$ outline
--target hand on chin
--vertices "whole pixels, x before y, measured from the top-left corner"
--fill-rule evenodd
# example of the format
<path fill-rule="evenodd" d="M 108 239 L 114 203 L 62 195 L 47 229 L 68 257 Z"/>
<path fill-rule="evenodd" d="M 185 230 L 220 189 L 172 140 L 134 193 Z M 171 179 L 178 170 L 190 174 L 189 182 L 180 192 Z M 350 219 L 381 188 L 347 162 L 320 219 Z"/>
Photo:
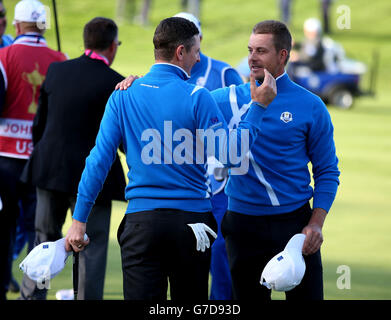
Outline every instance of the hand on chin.
<path fill-rule="evenodd" d="M 257 81 L 263 82 L 265 76 L 264 69 L 265 68 L 252 68 L 251 71 L 252 74 Z"/>

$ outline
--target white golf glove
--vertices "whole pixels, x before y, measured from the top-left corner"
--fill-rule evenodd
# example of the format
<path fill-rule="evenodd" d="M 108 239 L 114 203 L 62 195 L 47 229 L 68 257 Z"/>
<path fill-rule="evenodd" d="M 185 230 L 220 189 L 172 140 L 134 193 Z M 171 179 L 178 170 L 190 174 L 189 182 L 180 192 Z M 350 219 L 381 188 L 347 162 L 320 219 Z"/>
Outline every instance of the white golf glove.
<path fill-rule="evenodd" d="M 209 232 L 215 239 L 217 238 L 217 234 L 209 227 L 206 224 L 202 223 L 196 223 L 194 224 L 188 224 L 192 229 L 195 235 L 197 241 L 197 245 L 196 247 L 197 251 L 200 251 L 205 252 L 206 248 L 210 248 L 210 241 L 206 232 Z"/>

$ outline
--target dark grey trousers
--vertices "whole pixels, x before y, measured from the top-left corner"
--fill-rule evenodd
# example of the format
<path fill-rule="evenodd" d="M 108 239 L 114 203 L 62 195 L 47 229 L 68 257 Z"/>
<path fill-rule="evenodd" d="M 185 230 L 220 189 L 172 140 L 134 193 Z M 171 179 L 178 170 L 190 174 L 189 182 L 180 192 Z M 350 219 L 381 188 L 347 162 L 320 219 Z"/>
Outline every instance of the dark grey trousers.
<path fill-rule="evenodd" d="M 106 269 L 108 241 L 109 237 L 111 209 L 111 203 L 104 205 L 95 205 L 92 210 L 88 220 L 86 232 L 90 239 L 90 244 L 79 254 L 79 275 L 78 300 L 103 300 L 104 282 Z M 48 241 L 55 241 L 63 237 L 62 232 L 62 228 L 65 221 L 68 209 L 74 210 L 76 198 L 66 193 L 41 189 L 37 187 L 37 202 L 35 224 L 36 234 L 35 245 Z M 28 300 L 32 299 L 41 300 L 46 299 L 47 289 L 39 289 L 36 282 L 24 274 L 21 287 L 21 298 Z"/>

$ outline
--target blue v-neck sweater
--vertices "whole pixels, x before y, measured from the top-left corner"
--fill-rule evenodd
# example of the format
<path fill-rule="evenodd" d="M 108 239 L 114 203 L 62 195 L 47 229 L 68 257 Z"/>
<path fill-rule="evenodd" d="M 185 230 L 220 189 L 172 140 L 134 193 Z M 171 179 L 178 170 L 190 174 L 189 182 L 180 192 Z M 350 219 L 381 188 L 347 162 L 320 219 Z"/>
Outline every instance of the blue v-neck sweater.
<path fill-rule="evenodd" d="M 251 215 L 265 215 L 278 214 L 290 212 L 300 207 L 313 197 L 313 208 L 322 208 L 328 212 L 335 198 L 339 181 L 338 161 L 333 136 L 333 127 L 328 110 L 320 98 L 290 80 L 289 76 L 285 73 L 277 79 L 277 96 L 268 107 L 262 122 L 262 128 L 249 153 L 250 167 L 247 175 L 231 175 L 227 184 L 225 191 L 229 198 L 228 210 Z M 212 92 L 213 97 L 222 111 L 229 126 L 234 128 L 246 116 L 249 109 L 251 98 L 250 85 L 248 84 L 219 89 Z M 311 184 L 311 176 L 308 166 L 311 162 L 314 190 Z"/>

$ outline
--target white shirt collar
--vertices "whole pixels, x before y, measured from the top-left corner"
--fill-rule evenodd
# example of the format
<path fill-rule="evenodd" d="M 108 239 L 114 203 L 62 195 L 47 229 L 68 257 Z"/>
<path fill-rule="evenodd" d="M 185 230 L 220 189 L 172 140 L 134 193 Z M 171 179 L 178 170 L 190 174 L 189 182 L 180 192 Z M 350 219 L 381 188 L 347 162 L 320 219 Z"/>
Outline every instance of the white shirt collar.
<path fill-rule="evenodd" d="M 275 79 L 276 81 L 281 78 L 286 74 L 286 72 L 284 69 L 284 73 L 279 76 Z"/>

